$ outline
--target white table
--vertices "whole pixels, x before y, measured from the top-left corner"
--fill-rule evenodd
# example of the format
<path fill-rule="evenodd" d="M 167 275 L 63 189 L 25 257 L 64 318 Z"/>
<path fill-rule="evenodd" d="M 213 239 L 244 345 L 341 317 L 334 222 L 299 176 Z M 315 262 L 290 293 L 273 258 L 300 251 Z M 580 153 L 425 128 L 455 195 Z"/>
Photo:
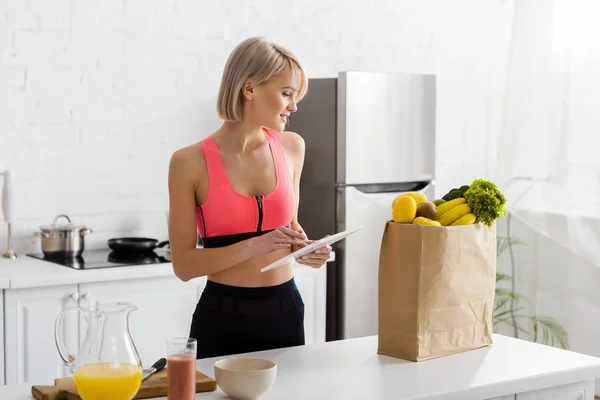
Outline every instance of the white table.
<path fill-rule="evenodd" d="M 279 366 L 277 380 L 265 399 L 460 399 L 515 399 L 515 393 L 518 400 L 559 399 L 593 400 L 594 380 L 600 376 L 600 359 L 495 334 L 493 346 L 463 353 L 416 363 L 377 354 L 377 336 L 254 353 L 251 355 L 275 360 Z M 8 400 L 31 400 L 29 385 L 3 387 L 0 398 Z M 215 359 L 198 360 L 198 369 L 209 376 L 213 376 L 213 366 Z M 196 394 L 196 399 L 203 400 L 226 398 L 221 390 L 213 392 Z"/>

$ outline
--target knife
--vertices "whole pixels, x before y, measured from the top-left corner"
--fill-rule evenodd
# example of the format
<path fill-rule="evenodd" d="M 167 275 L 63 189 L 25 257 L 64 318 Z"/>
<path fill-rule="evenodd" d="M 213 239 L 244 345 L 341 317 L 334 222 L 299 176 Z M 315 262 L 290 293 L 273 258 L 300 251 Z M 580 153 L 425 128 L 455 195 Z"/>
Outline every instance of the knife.
<path fill-rule="evenodd" d="M 166 366 L 167 362 L 166 358 L 161 358 L 153 364 L 151 368 L 144 370 L 143 374 L 143 378 L 142 381 L 143 381 L 148 378 L 152 374 L 161 370 Z"/>

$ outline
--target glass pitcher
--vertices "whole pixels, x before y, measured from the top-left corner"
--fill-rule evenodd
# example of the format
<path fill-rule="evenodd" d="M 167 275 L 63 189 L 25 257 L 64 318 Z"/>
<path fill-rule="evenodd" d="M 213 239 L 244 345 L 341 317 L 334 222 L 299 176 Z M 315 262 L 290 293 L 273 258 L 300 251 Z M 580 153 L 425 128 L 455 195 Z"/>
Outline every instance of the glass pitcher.
<path fill-rule="evenodd" d="M 127 303 L 112 303 L 86 309 L 75 307 L 65 309 L 58 315 L 55 325 L 55 339 L 58 351 L 65 364 L 73 375 L 74 384 L 80 397 L 84 400 L 99 400 L 103 399 L 122 400 L 131 400 L 136 394 L 142 382 L 143 369 L 139 355 L 132 340 L 129 330 L 129 315 L 136 307 Z M 71 312 L 78 312 L 84 315 L 88 327 L 83 343 L 79 348 L 77 356 L 70 354 L 64 345 L 62 325 L 65 316 Z"/>

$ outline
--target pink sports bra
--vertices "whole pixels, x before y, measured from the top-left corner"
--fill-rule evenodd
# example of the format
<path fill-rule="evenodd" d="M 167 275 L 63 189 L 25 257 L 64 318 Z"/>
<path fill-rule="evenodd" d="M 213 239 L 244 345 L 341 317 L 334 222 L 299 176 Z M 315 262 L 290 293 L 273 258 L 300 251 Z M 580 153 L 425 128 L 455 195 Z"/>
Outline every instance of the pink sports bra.
<path fill-rule="evenodd" d="M 296 200 L 293 181 L 289 172 L 282 146 L 276 133 L 263 127 L 268 142 L 275 167 L 277 183 L 273 192 L 259 196 L 247 196 L 239 193 L 230 185 L 220 153 L 212 136 L 202 139 L 201 144 L 205 159 L 208 173 L 209 187 L 207 198 L 204 203 L 198 206 L 196 212 L 196 221 L 197 229 L 202 241 L 202 245 L 206 248 L 225 246 L 263 234 L 283 226 L 289 226 L 295 212 Z"/>

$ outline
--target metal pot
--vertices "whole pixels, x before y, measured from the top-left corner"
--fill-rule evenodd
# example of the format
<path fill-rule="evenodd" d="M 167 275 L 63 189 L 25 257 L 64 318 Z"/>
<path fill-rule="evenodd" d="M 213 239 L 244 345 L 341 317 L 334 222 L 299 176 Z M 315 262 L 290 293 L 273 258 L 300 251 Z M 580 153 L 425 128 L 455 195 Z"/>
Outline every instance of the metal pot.
<path fill-rule="evenodd" d="M 84 226 L 72 224 L 70 219 L 67 215 L 61 214 L 56 217 L 51 225 L 40 226 L 40 232 L 35 232 L 41 236 L 42 251 L 46 257 L 59 258 L 78 257 L 84 252 L 84 236 L 92 232 L 92 230 Z M 56 224 L 60 218 L 66 218 L 69 224 Z"/>

